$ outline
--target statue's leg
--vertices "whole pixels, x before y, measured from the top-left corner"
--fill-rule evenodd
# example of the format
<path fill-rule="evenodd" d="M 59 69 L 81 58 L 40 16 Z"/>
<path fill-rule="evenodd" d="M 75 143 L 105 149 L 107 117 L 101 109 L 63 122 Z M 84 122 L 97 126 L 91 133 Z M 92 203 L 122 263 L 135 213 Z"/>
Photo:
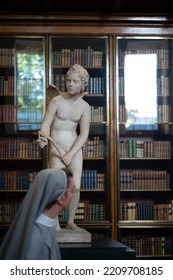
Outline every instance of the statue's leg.
<path fill-rule="evenodd" d="M 61 227 L 59 223 L 59 217 L 57 215 L 56 220 L 56 230 L 61 230 Z"/>
<path fill-rule="evenodd" d="M 67 228 L 74 230 L 78 230 L 77 231 L 81 230 L 81 228 L 77 226 L 74 222 L 76 211 L 79 203 L 80 197 L 80 190 L 75 189 L 74 192 L 73 197 L 70 203 L 68 210 L 68 217 Z"/>
<path fill-rule="evenodd" d="M 82 165 L 83 161 L 82 159 L 82 155 L 81 150 L 73 159 L 73 160 L 69 166 L 68 167 L 69 169 L 73 174 L 74 183 L 75 187 L 72 199 L 69 206 L 68 211 L 68 217 L 67 228 L 78 231 L 82 229 L 81 228 L 77 226 L 74 222 L 76 212 L 79 204 L 80 196 L 81 174 L 82 176 Z"/>
<path fill-rule="evenodd" d="M 60 156 L 54 146 L 51 146 L 51 148 L 49 152 L 49 158 L 50 168 L 56 168 L 61 169 L 66 167 L 62 161 Z"/>
<path fill-rule="evenodd" d="M 50 168 L 56 168 L 60 169 L 65 168 L 65 166 L 62 162 L 57 156 L 57 152 L 53 150 L 53 152 L 52 150 L 50 156 L 49 154 L 50 160 Z M 57 215 L 56 222 L 56 230 L 61 230 L 61 227 L 59 223 L 59 218 Z"/>

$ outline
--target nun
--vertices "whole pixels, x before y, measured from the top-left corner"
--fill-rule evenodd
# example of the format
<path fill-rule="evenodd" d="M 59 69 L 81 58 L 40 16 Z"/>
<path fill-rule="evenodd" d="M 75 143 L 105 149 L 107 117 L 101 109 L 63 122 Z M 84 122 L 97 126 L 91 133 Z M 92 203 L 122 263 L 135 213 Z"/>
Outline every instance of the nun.
<path fill-rule="evenodd" d="M 23 201 L 18 212 L 13 221 L 5 237 L 0 249 L 0 260 L 56 260 L 61 258 L 59 247 L 56 241 L 56 232 L 55 230 L 57 217 L 63 209 L 68 209 L 73 194 L 74 186 L 73 176 L 71 172 L 66 169 L 54 169 L 45 169 L 39 172 Z"/>

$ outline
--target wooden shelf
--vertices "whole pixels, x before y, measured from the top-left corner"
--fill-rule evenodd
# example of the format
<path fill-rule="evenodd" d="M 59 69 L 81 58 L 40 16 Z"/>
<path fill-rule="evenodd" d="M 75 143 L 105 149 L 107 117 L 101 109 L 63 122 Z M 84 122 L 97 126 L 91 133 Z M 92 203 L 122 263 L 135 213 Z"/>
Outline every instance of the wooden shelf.
<path fill-rule="evenodd" d="M 138 220 L 134 221 L 119 221 L 117 224 L 119 228 L 173 228 L 173 221 L 166 221 L 160 220 L 162 221 L 148 220 Z"/>
<path fill-rule="evenodd" d="M 87 222 L 83 221 L 85 222 L 76 221 L 76 223 L 79 227 L 88 228 L 96 229 L 97 227 L 97 229 L 100 228 L 100 229 L 104 228 L 109 229 L 111 227 L 111 223 L 110 222 L 105 220 L 106 221 L 95 221 Z M 63 226 L 61 227 L 65 227 L 66 225 L 66 223 L 65 222 L 61 222 L 59 223 Z"/>

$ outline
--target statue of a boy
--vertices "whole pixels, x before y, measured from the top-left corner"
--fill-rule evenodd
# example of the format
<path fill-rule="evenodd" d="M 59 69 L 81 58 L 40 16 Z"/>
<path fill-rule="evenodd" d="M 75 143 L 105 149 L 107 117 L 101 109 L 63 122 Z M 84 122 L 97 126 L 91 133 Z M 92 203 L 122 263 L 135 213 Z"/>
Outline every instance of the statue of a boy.
<path fill-rule="evenodd" d="M 48 142 L 46 137 L 51 137 L 55 145 L 50 143 L 49 159 L 51 168 L 62 168 L 67 167 L 73 174 L 75 188 L 73 197 L 68 210 L 68 215 L 67 228 L 75 230 L 81 230 L 74 222 L 75 215 L 78 205 L 80 197 L 80 191 L 81 179 L 83 164 L 82 146 L 84 145 L 88 138 L 90 125 L 90 107 L 88 103 L 82 99 L 87 85 L 89 81 L 89 76 L 87 71 L 77 63 L 66 72 L 66 92 L 60 94 L 52 99 L 48 105 L 46 113 L 41 126 L 41 135 L 47 136 L 45 137 L 40 137 L 38 141 L 41 148 L 43 148 Z M 79 135 L 77 132 L 77 127 L 79 124 Z M 58 222 L 57 228 L 59 228 L 59 224 Z M 56 145 L 59 151 L 55 148 Z"/>

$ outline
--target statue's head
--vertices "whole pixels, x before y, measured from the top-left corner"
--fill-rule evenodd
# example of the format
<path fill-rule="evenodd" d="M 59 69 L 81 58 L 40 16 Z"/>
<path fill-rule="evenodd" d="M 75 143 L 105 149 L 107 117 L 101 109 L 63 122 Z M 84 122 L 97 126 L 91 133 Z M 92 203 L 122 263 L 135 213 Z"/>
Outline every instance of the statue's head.
<path fill-rule="evenodd" d="M 80 65 L 79 64 L 75 64 L 67 71 L 66 76 L 66 77 L 69 76 L 67 75 L 78 74 L 81 79 L 82 85 L 82 92 L 84 91 L 86 86 L 88 85 L 89 79 L 89 75 L 87 70 Z"/>

